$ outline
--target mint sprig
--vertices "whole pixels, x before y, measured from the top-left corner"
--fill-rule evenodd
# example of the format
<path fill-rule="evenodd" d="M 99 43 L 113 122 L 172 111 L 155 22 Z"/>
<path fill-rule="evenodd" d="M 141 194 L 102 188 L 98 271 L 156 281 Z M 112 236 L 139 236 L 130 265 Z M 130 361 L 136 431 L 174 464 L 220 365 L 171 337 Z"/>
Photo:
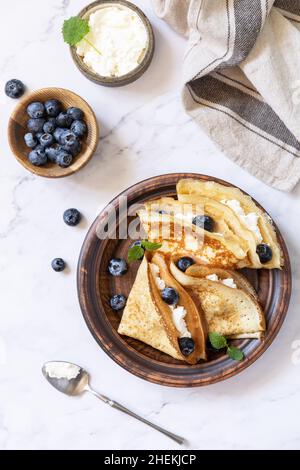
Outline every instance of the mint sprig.
<path fill-rule="evenodd" d="M 240 361 L 244 359 L 244 354 L 239 348 L 231 346 L 228 345 L 227 340 L 225 337 L 216 332 L 213 332 L 209 333 L 209 340 L 214 349 L 221 350 L 219 349 L 227 348 L 226 351 L 228 356 L 232 359 L 236 361 Z"/>
<path fill-rule="evenodd" d="M 101 53 L 86 37 L 90 31 L 90 27 L 88 21 L 79 17 L 72 17 L 64 21 L 62 31 L 63 37 L 65 42 L 71 46 L 74 46 L 84 39 L 97 53 L 101 55 Z"/>
<path fill-rule="evenodd" d="M 137 261 L 142 259 L 144 255 L 145 251 L 153 251 L 157 250 L 161 248 L 162 244 L 156 243 L 151 242 L 147 240 L 142 240 L 140 245 L 135 245 L 131 247 L 128 251 L 128 261 L 131 262 Z"/>

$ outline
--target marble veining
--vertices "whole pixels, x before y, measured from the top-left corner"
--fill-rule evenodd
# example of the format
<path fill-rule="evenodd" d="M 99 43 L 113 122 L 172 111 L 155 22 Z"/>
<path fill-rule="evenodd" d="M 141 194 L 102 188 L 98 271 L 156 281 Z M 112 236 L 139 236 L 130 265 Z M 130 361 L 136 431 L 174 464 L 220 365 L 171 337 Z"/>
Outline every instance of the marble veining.
<path fill-rule="evenodd" d="M 291 194 L 284 194 L 266 186 L 242 170 L 225 157 L 183 111 L 180 100 L 180 70 L 186 42 L 153 15 L 150 2 L 136 1 L 146 12 L 154 25 L 157 45 L 154 60 L 148 72 L 135 83 L 123 88 L 111 89 L 100 87 L 86 80 L 75 68 L 60 34 L 63 19 L 77 13 L 87 3 L 83 0 L 16 1 L 13 10 L 6 1 L 1 8 L 2 26 L 0 32 L 1 44 L 0 85 L 1 164 L 0 175 L 0 268 L 1 312 L 0 349 L 0 449 L 172 449 L 178 447 L 165 437 L 106 406 L 90 396 L 71 399 L 58 393 L 47 384 L 41 373 L 41 366 L 48 360 L 69 360 L 85 367 L 90 371 L 94 388 L 188 439 L 188 449 L 211 449 L 300 448 L 300 430 L 298 420 L 300 409 L 300 365 L 293 355 L 295 341 L 300 339 L 299 304 L 300 299 L 299 222 L 299 187 Z M 229 180 L 245 189 L 264 205 L 279 226 L 286 240 L 291 256 L 294 282 L 292 299 L 287 319 L 274 343 L 254 365 L 240 375 L 225 382 L 199 389 L 171 389 L 145 382 L 129 374 L 109 359 L 93 340 L 82 319 L 76 293 L 76 266 L 79 252 L 87 230 L 99 211 L 118 193 L 134 183 L 151 176 L 175 171 L 192 171 L 209 174 Z M 93 107 L 101 125 L 101 137 L 95 157 L 82 171 L 64 180 L 46 180 L 27 173 L 10 154 L 5 131 L 9 116 L 15 104 L 3 94 L 5 81 L 12 78 L 21 78 L 31 90 L 52 85 L 68 88 L 83 96 Z M 62 212 L 69 207 L 77 207 L 85 216 L 79 228 L 71 229 L 62 223 Z M 68 271 L 59 276 L 50 269 L 50 261 L 57 256 L 63 256 L 68 264 Z"/>

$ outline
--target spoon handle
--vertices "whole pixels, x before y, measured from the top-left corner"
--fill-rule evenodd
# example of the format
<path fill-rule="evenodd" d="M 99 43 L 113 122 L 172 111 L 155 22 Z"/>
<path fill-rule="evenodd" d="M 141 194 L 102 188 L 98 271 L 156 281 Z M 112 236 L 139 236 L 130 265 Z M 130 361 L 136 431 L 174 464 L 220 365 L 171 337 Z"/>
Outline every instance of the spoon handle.
<path fill-rule="evenodd" d="M 186 441 L 181 437 L 164 429 L 157 425 L 149 421 L 133 412 L 117 402 L 110 399 L 104 396 L 99 394 L 93 390 L 89 388 L 88 391 L 89 391 L 95 396 L 110 406 L 144 423 L 165 435 L 176 442 L 181 445 Z"/>

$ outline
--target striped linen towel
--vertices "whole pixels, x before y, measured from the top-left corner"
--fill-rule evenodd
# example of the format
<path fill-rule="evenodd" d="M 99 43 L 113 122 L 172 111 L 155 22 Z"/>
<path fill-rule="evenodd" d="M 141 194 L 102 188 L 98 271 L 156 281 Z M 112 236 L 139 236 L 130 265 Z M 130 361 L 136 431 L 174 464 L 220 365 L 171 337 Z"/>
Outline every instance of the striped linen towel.
<path fill-rule="evenodd" d="M 188 37 L 188 46 L 184 60 L 184 77 L 183 102 L 187 111 L 202 127 L 211 138 L 232 160 L 261 180 L 277 189 L 291 191 L 300 178 L 300 0 L 153 0 L 156 14 L 167 21 L 176 31 Z"/>

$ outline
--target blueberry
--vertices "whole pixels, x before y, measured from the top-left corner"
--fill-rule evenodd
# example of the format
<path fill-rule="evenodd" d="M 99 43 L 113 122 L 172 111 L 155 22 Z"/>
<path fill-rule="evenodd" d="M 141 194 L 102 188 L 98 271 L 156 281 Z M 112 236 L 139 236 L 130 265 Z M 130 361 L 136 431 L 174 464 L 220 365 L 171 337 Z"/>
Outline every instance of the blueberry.
<path fill-rule="evenodd" d="M 81 215 L 79 211 L 77 209 L 73 208 L 66 210 L 63 215 L 63 219 L 66 224 L 70 226 L 75 226 L 79 224 L 81 219 Z"/>
<path fill-rule="evenodd" d="M 52 261 L 51 265 L 54 271 L 59 272 L 65 271 L 64 270 L 66 266 L 65 261 L 61 258 L 56 258 Z"/>
<path fill-rule="evenodd" d="M 47 157 L 43 148 L 39 146 L 37 147 L 29 153 L 28 160 L 29 158 L 30 163 L 36 166 L 43 166 L 47 161 Z"/>
<path fill-rule="evenodd" d="M 193 219 L 192 223 L 198 227 L 202 228 L 207 231 L 212 232 L 214 231 L 214 220 L 210 217 L 206 215 L 198 215 Z"/>
<path fill-rule="evenodd" d="M 35 136 L 31 133 L 27 133 L 26 135 L 25 133 L 24 140 L 27 147 L 32 148 L 36 147 L 36 146 L 38 142 Z"/>
<path fill-rule="evenodd" d="M 113 258 L 115 259 L 111 259 L 109 263 L 108 268 L 109 273 L 113 276 L 121 276 L 127 273 L 128 269 L 128 267 L 126 261 L 123 259 L 117 258 Z"/>
<path fill-rule="evenodd" d="M 56 127 L 56 119 L 52 117 L 47 120 L 44 125 L 43 128 L 44 133 L 48 133 L 52 134 L 55 131 Z"/>
<path fill-rule="evenodd" d="M 189 257 L 182 257 L 176 262 L 176 266 L 183 272 L 184 272 L 191 266 L 196 262 L 191 258 Z"/>
<path fill-rule="evenodd" d="M 33 119 L 29 119 L 27 123 L 27 127 L 29 131 L 29 132 L 35 133 L 43 132 L 43 127 L 45 123 L 45 119 L 41 118 L 35 119 L 31 118 Z"/>
<path fill-rule="evenodd" d="M 184 337 L 179 339 L 179 346 L 181 351 L 184 356 L 189 356 L 195 349 L 195 343 L 193 339 L 188 337 Z"/>
<path fill-rule="evenodd" d="M 75 121 L 79 120 L 81 121 L 83 119 L 84 115 L 83 111 L 78 108 L 74 107 L 72 107 L 67 110 L 67 114 Z"/>
<path fill-rule="evenodd" d="M 52 134 L 46 133 L 44 133 L 40 138 L 40 143 L 42 146 L 43 147 L 47 147 L 51 146 L 54 142 L 54 138 Z"/>
<path fill-rule="evenodd" d="M 87 132 L 87 126 L 85 122 L 80 120 L 77 120 L 73 122 L 71 126 L 71 131 L 78 137 L 84 137 L 84 136 Z"/>
<path fill-rule="evenodd" d="M 59 151 L 56 158 L 56 162 L 60 167 L 65 168 L 69 167 L 71 164 L 73 160 L 73 159 L 72 155 L 67 152 L 63 149 Z"/>
<path fill-rule="evenodd" d="M 169 305 L 177 305 L 179 300 L 179 296 L 177 292 L 174 288 L 170 287 L 166 287 L 161 293 L 161 296 L 165 303 L 166 303 Z"/>
<path fill-rule="evenodd" d="M 32 102 L 34 103 L 30 103 L 27 108 L 27 114 L 28 114 L 30 118 L 36 119 L 41 118 L 44 116 L 45 112 L 45 108 L 43 104 L 44 103 L 38 102 Z"/>
<path fill-rule="evenodd" d="M 261 244 L 257 245 L 256 252 L 258 255 L 261 263 L 263 264 L 267 263 L 272 259 L 273 253 L 271 248 L 269 245 L 262 243 L 264 244 Z"/>
<path fill-rule="evenodd" d="M 68 112 L 61 112 L 56 118 L 56 123 L 58 127 L 60 127 L 69 128 L 71 125 L 73 121 L 73 119 L 66 113 Z"/>
<path fill-rule="evenodd" d="M 38 140 L 39 142 L 41 137 L 44 133 L 45 132 L 43 132 L 37 132 L 35 135 L 35 136 Z"/>
<path fill-rule="evenodd" d="M 55 139 L 58 143 L 62 144 L 61 139 L 61 137 L 65 131 L 68 131 L 68 129 L 59 127 L 57 127 L 54 132 L 54 134 L 53 134 Z"/>
<path fill-rule="evenodd" d="M 45 107 L 47 115 L 51 117 L 55 117 L 56 118 L 60 113 L 62 109 L 62 105 L 61 104 L 58 100 L 52 99 L 49 100 L 45 102 Z"/>
<path fill-rule="evenodd" d="M 57 143 L 55 143 L 48 147 L 45 150 L 45 152 L 47 157 L 50 162 L 55 163 L 56 163 L 57 159 L 57 155 L 59 154 L 62 149 L 62 146 Z"/>
<path fill-rule="evenodd" d="M 127 300 L 125 296 L 123 295 L 117 294 L 119 295 L 115 295 L 110 298 L 110 305 L 113 310 L 118 311 L 124 309 Z"/>
<path fill-rule="evenodd" d="M 13 80 L 8 81 L 5 86 L 5 92 L 7 96 L 11 98 L 16 99 L 20 98 L 24 93 L 25 91 L 25 87 L 23 83 L 19 80 L 15 79 L 11 79 Z"/>
<path fill-rule="evenodd" d="M 68 130 L 64 130 L 60 135 L 59 138 L 62 145 L 72 144 L 77 141 L 77 138 L 75 134 L 71 131 L 67 129 Z"/>
<path fill-rule="evenodd" d="M 74 143 L 65 145 L 64 144 L 63 148 L 74 157 L 75 157 L 80 154 L 80 153 L 82 149 L 82 145 L 77 139 Z"/>

